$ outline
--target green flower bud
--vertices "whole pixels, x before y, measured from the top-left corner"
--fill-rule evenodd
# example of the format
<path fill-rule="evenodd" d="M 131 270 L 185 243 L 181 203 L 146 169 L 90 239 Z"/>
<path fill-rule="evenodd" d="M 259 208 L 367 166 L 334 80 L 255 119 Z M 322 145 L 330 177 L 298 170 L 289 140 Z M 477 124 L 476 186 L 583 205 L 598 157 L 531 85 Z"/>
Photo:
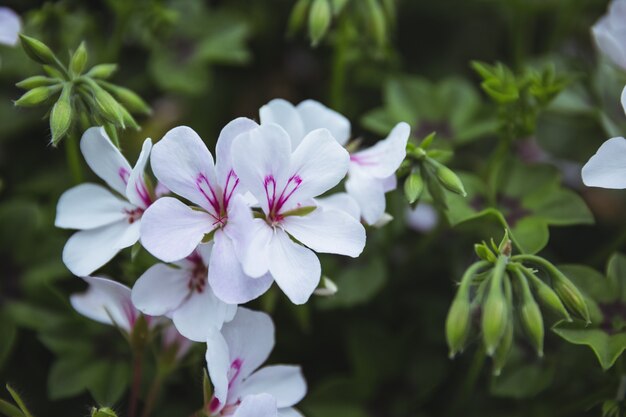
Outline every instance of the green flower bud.
<path fill-rule="evenodd" d="M 415 203 L 420 197 L 424 189 L 424 182 L 419 172 L 414 170 L 406 179 L 404 183 L 404 191 L 407 201 L 411 204 Z"/>
<path fill-rule="evenodd" d="M 113 75 L 117 70 L 118 68 L 117 64 L 99 64 L 91 68 L 86 74 L 87 77 L 102 79 L 107 79 Z"/>
<path fill-rule="evenodd" d="M 447 201 L 445 191 L 442 185 L 429 171 L 422 163 L 420 171 L 422 178 L 426 179 L 426 183 L 429 192 L 435 204 L 441 208 L 447 210 Z"/>
<path fill-rule="evenodd" d="M 383 9 L 377 0 L 366 0 L 366 4 L 368 8 L 368 27 L 378 47 L 384 47 L 386 40 L 387 28 L 387 24 Z"/>
<path fill-rule="evenodd" d="M 468 294 L 464 294 L 459 291 L 456 296 L 449 310 L 446 321 L 446 337 L 450 352 L 449 355 L 452 359 L 457 353 L 462 351 L 469 333 L 471 317 L 471 307 Z"/>
<path fill-rule="evenodd" d="M 67 76 L 66 78 L 63 73 L 56 68 L 52 66 L 47 65 L 43 65 L 42 67 L 45 72 L 52 78 L 55 78 L 61 80 L 67 80 Z"/>
<path fill-rule="evenodd" d="M 132 128 L 138 131 L 142 129 L 141 128 L 137 123 L 130 113 L 122 106 L 120 106 L 119 111 L 120 109 L 125 126 Z"/>
<path fill-rule="evenodd" d="M 485 243 L 481 243 L 483 244 L 475 244 L 474 247 L 475 252 L 479 258 L 480 258 L 489 262 L 494 263 L 496 262 L 497 258 L 495 254 L 489 249 Z"/>
<path fill-rule="evenodd" d="M 50 127 L 52 135 L 52 143 L 55 147 L 61 139 L 66 135 L 71 125 L 72 117 L 71 92 L 72 86 L 68 84 L 64 87 L 61 95 L 53 107 L 50 116 Z"/>
<path fill-rule="evenodd" d="M 101 116 L 105 119 L 114 124 L 125 128 L 125 121 L 122 106 L 117 102 L 113 96 L 93 81 L 90 79 L 89 85 L 91 88 L 93 95 L 94 102 Z"/>
<path fill-rule="evenodd" d="M 305 21 L 310 4 L 310 0 L 298 0 L 293 7 L 289 18 L 288 25 L 288 33 L 291 37 L 302 28 Z"/>
<path fill-rule="evenodd" d="M 508 359 L 511 349 L 513 345 L 514 335 L 514 329 L 513 320 L 510 314 L 509 314 L 507 319 L 506 326 L 504 333 L 498 346 L 493 356 L 493 376 L 499 376 L 503 367 Z"/>
<path fill-rule="evenodd" d="M 37 76 L 33 76 L 25 79 L 17 83 L 16 82 L 16 86 L 20 88 L 29 90 L 37 87 L 41 87 L 50 86 L 59 83 L 60 80 L 40 75 Z"/>
<path fill-rule="evenodd" d="M 442 185 L 449 190 L 464 197 L 467 195 L 465 190 L 463 184 L 457 175 L 450 169 L 444 165 L 435 160 L 431 158 L 427 158 L 427 160 L 435 169 L 435 174 Z"/>
<path fill-rule="evenodd" d="M 482 327 L 484 344 L 489 355 L 493 355 L 506 329 L 509 314 L 508 309 L 508 304 L 502 288 L 502 282 L 504 278 L 506 263 L 506 257 L 499 256 L 490 279 L 490 286 L 486 300 L 483 305 L 482 316 Z"/>
<path fill-rule="evenodd" d="M 520 320 L 532 344 L 535 348 L 539 356 L 543 357 L 543 349 L 544 331 L 543 318 L 540 309 L 533 296 L 526 278 L 519 268 L 515 268 L 514 271 L 520 285 L 522 294 L 522 300 L 519 311 Z"/>
<path fill-rule="evenodd" d="M 124 106 L 131 112 L 149 115 L 151 113 L 151 109 L 145 101 L 138 95 L 129 89 L 106 82 L 100 80 L 100 85 L 109 92 Z"/>
<path fill-rule="evenodd" d="M 531 270 L 524 268 L 523 271 L 526 276 L 530 279 L 533 287 L 538 298 L 542 305 L 549 309 L 557 315 L 568 321 L 572 321 L 572 320 L 567 310 L 559 297 L 553 289 L 534 274 Z"/>
<path fill-rule="evenodd" d="M 37 87 L 32 89 L 28 91 L 24 94 L 17 100 L 13 103 L 17 106 L 29 107 L 38 105 L 44 102 L 49 98 L 60 90 L 62 86 L 56 85 L 53 86 L 43 87 Z"/>
<path fill-rule="evenodd" d="M 328 0 L 314 0 L 309 12 L 309 33 L 311 40 L 313 46 L 317 46 L 328 30 L 330 26 L 332 14 L 331 6 Z"/>
<path fill-rule="evenodd" d="M 56 66 L 58 65 L 58 61 L 56 57 L 49 47 L 42 42 L 34 38 L 26 36 L 27 35 L 20 34 L 21 43 L 24 50 L 29 57 L 35 61 L 41 64 Z"/>
<path fill-rule="evenodd" d="M 588 323 L 591 323 L 589 311 L 583 296 L 578 289 L 564 274 L 554 267 L 551 271 L 549 271 L 553 281 L 553 286 L 556 293 L 568 309 L 576 315 Z"/>
<path fill-rule="evenodd" d="M 81 43 L 73 55 L 70 62 L 70 68 L 71 72 L 75 75 L 80 75 L 83 71 L 87 62 L 88 55 L 86 47 L 84 42 Z"/>
<path fill-rule="evenodd" d="M 94 407 L 91 411 L 91 417 L 117 417 L 117 415 L 112 409 L 107 407 L 101 408 L 98 409 Z"/>

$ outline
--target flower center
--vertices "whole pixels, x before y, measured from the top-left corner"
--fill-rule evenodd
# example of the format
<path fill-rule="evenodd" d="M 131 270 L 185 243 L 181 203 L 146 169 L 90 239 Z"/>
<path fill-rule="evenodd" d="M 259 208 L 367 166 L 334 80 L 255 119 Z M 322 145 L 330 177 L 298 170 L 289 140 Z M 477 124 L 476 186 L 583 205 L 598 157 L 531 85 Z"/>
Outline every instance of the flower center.
<path fill-rule="evenodd" d="M 144 212 L 144 209 L 137 207 L 137 208 L 130 210 L 126 209 L 125 212 L 127 215 L 127 220 L 129 224 L 132 224 L 141 219 L 142 216 Z"/>
<path fill-rule="evenodd" d="M 206 287 L 208 278 L 208 270 L 199 254 L 196 251 L 186 258 L 194 264 L 191 270 L 188 283 L 188 287 L 190 291 L 199 293 L 203 293 Z"/>
<path fill-rule="evenodd" d="M 196 179 L 196 184 L 197 188 L 207 201 L 213 210 L 213 213 L 209 212 L 209 213 L 214 220 L 213 225 L 217 227 L 224 227 L 228 221 L 227 211 L 230 201 L 239 183 L 239 179 L 231 168 L 227 176 L 223 191 L 219 189 L 214 189 L 204 174 L 199 174 Z"/>
<path fill-rule="evenodd" d="M 269 211 L 267 218 L 270 225 L 274 226 L 284 218 L 281 214 L 281 210 L 289 199 L 302 183 L 301 177 L 295 174 L 289 178 L 279 195 L 277 192 L 277 187 L 275 178 L 271 175 L 266 176 L 264 180 L 264 185 Z"/>

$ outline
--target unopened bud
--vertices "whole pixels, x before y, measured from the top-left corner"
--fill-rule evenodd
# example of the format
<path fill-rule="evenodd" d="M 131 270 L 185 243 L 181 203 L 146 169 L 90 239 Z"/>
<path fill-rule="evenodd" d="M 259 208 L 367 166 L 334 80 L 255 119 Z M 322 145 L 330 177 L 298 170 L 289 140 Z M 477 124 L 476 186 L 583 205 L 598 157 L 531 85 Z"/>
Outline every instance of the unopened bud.
<path fill-rule="evenodd" d="M 504 278 L 506 263 L 506 259 L 501 256 L 498 259 L 489 282 L 489 289 L 485 303 L 483 304 L 482 317 L 482 327 L 484 344 L 488 354 L 493 355 L 506 329 L 509 314 L 507 305 L 507 301 L 502 288 L 502 282 Z"/>
<path fill-rule="evenodd" d="M 313 47 L 316 46 L 324 36 L 328 30 L 330 26 L 332 14 L 331 6 L 329 0 L 314 0 L 309 12 L 309 33 Z"/>
<path fill-rule="evenodd" d="M 92 90 L 94 101 L 102 117 L 114 124 L 125 128 L 125 122 L 123 112 L 120 110 L 122 106 L 114 99 L 112 95 L 99 86 L 94 82 L 89 84 Z"/>
<path fill-rule="evenodd" d="M 543 356 L 543 347 L 544 333 L 543 318 L 540 310 L 530 290 L 530 287 L 526 278 L 522 272 L 516 268 L 515 272 L 522 291 L 522 300 L 519 312 L 521 322 L 532 344 L 535 348 L 539 356 Z"/>
<path fill-rule="evenodd" d="M 137 123 L 130 113 L 122 106 L 120 106 L 119 110 L 121 112 L 125 127 L 129 127 L 136 130 L 140 130 L 141 128 Z"/>
<path fill-rule="evenodd" d="M 475 244 L 474 247 L 475 252 L 478 257 L 489 262 L 495 263 L 497 259 L 496 255 L 488 248 L 486 244 L 482 243 L 483 244 Z"/>
<path fill-rule="evenodd" d="M 541 304 L 557 315 L 568 321 L 572 321 L 570 315 L 557 294 L 552 288 L 540 279 L 530 270 L 524 270 L 526 276 L 530 278 L 536 294 Z"/>
<path fill-rule="evenodd" d="M 374 39 L 378 47 L 382 47 L 385 45 L 387 29 L 386 19 L 382 8 L 378 0 L 365 0 L 368 8 L 368 26 L 372 36 Z"/>
<path fill-rule="evenodd" d="M 111 408 L 107 407 L 100 408 L 98 409 L 94 407 L 91 411 L 91 417 L 117 417 L 117 415 Z"/>
<path fill-rule="evenodd" d="M 424 182 L 419 172 L 414 171 L 407 177 L 404 183 L 404 188 L 405 196 L 410 205 L 414 203 L 420 198 L 424 188 Z"/>
<path fill-rule="evenodd" d="M 131 112 L 149 115 L 151 112 L 151 108 L 140 96 L 129 89 L 111 84 L 109 83 L 101 82 L 105 89 L 106 89 L 124 106 Z"/>
<path fill-rule="evenodd" d="M 53 107 L 50 116 L 50 125 L 52 136 L 52 143 L 55 147 L 69 129 L 72 121 L 71 90 L 71 85 L 64 87 L 62 94 Z"/>
<path fill-rule="evenodd" d="M 288 33 L 291 37 L 293 35 L 301 29 L 306 19 L 310 4 L 310 0 L 298 0 L 293 7 L 289 18 L 288 25 Z"/>
<path fill-rule="evenodd" d="M 426 179 L 426 183 L 429 192 L 435 204 L 440 207 L 447 210 L 447 200 L 445 191 L 441 183 L 429 171 L 423 164 L 420 171 L 422 178 Z"/>
<path fill-rule="evenodd" d="M 471 308 L 468 296 L 468 294 L 461 293 L 461 289 L 460 288 L 449 310 L 446 322 L 446 337 L 450 353 L 449 355 L 451 359 L 464 348 L 465 342 L 469 333 L 471 316 Z"/>
<path fill-rule="evenodd" d="M 103 79 L 107 79 L 111 76 L 116 72 L 118 68 L 117 64 L 99 64 L 91 68 L 86 74 L 86 76 L 93 78 Z"/>
<path fill-rule="evenodd" d="M 20 35 L 21 43 L 24 50 L 29 57 L 35 61 L 41 64 L 45 64 L 49 65 L 56 66 L 58 62 L 54 54 L 49 47 L 42 42 L 34 38 L 21 34 Z"/>
<path fill-rule="evenodd" d="M 73 55 L 70 62 L 70 68 L 71 72 L 75 75 L 80 75 L 83 71 L 87 62 L 88 55 L 86 47 L 84 42 L 81 43 Z"/>
<path fill-rule="evenodd" d="M 442 185 L 449 190 L 457 194 L 461 195 L 465 197 L 467 194 L 464 188 L 463 184 L 458 176 L 450 169 L 444 165 L 433 159 L 428 158 L 428 162 L 435 168 L 435 174 Z"/>
<path fill-rule="evenodd" d="M 506 326 L 504 333 L 500 341 L 498 346 L 493 355 L 493 376 L 499 376 L 503 367 L 508 359 L 511 349 L 513 345 L 514 335 L 514 327 L 512 318 L 508 315 Z"/>
<path fill-rule="evenodd" d="M 554 268 L 550 273 L 553 279 L 553 286 L 556 293 L 568 309 L 576 315 L 590 324 L 590 314 L 584 298 L 576 286 L 562 273 L 558 269 Z"/>
<path fill-rule="evenodd" d="M 41 87 L 50 86 L 59 83 L 60 80 L 40 75 L 29 77 L 17 83 L 16 82 L 16 86 L 20 88 L 29 90 L 37 87 Z"/>
<path fill-rule="evenodd" d="M 17 100 L 13 103 L 17 106 L 27 107 L 39 105 L 45 101 L 60 90 L 61 88 L 58 84 L 53 86 L 41 87 L 37 87 L 32 89 L 28 91 Z"/>

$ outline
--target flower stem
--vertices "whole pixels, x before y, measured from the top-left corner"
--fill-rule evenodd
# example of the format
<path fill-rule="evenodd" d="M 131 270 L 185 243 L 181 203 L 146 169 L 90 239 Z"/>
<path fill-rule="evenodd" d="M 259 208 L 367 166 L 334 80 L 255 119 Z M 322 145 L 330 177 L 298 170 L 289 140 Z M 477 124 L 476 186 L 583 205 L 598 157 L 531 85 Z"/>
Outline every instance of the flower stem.
<path fill-rule="evenodd" d="M 72 179 L 75 184 L 79 184 L 83 179 L 82 171 L 80 163 L 80 157 L 77 138 L 74 134 L 69 134 L 65 140 L 65 147 L 67 163 Z"/>
<path fill-rule="evenodd" d="M 135 417 L 137 410 L 137 404 L 139 397 L 139 393 L 141 386 L 142 373 L 142 369 L 143 349 L 134 352 L 133 357 L 133 372 L 132 381 L 131 392 L 128 415 L 130 417 Z"/>
<path fill-rule="evenodd" d="M 345 19 L 341 19 L 338 25 L 334 46 L 334 50 L 332 64 L 332 69 L 330 85 L 330 101 L 331 107 L 340 112 L 345 112 L 344 94 L 347 68 L 347 52 L 348 46 L 347 27 L 347 23 Z"/>
<path fill-rule="evenodd" d="M 142 417 L 146 417 L 150 416 L 153 410 L 163 385 L 164 378 L 162 373 L 158 372 L 156 377 L 153 382 L 148 393 L 143 411 L 141 415 Z"/>

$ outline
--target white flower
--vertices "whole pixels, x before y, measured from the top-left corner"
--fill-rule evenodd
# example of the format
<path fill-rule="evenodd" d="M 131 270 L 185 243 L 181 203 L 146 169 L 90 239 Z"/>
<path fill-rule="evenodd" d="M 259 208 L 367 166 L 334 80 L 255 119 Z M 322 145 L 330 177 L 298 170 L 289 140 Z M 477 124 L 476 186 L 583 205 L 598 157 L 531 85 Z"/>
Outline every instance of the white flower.
<path fill-rule="evenodd" d="M 409 227 L 415 231 L 424 233 L 433 230 L 437 225 L 439 218 L 438 213 L 432 205 L 427 203 L 420 203 L 413 209 L 407 207 L 406 216 L 406 220 Z"/>
<path fill-rule="evenodd" d="M 115 281 L 104 278 L 87 276 L 82 278 L 90 285 L 86 292 L 79 294 L 75 294 L 70 297 L 70 302 L 74 309 L 82 315 L 100 323 L 116 326 L 130 334 L 140 313 L 133 305 L 131 298 L 131 290 L 127 287 Z"/>
<path fill-rule="evenodd" d="M 374 225 L 383 217 L 386 208 L 385 193 L 395 189 L 397 185 L 395 173 L 406 156 L 406 146 L 410 133 L 410 126 L 405 123 L 399 123 L 391 132 L 388 137 L 369 148 L 359 151 L 353 152 L 350 156 L 348 179 L 346 183 L 346 191 L 353 197 L 360 207 L 360 215 L 367 224 Z M 327 128 L 340 145 L 345 146 L 350 138 L 351 132 L 350 122 L 342 115 L 313 100 L 306 100 L 295 106 L 283 99 L 274 99 L 260 109 L 261 124 L 272 123 L 280 124 L 289 134 L 294 148 L 300 143 L 306 134 L 317 128 Z"/>
<path fill-rule="evenodd" d="M 213 244 L 202 244 L 189 256 L 171 266 L 159 263 L 148 269 L 137 281 L 132 290 L 132 299 L 134 306 L 145 314 L 152 316 L 160 316 L 164 315 L 171 317 L 176 328 L 182 335 L 191 340 L 199 342 L 205 341 L 209 327 L 214 326 L 219 330 L 223 323 L 232 319 L 236 311 L 236 306 L 227 304 L 218 299 L 208 283 L 207 265 L 209 261 Z"/>
<path fill-rule="evenodd" d="M 321 269 L 319 260 L 313 251 L 339 254 L 355 257 L 361 253 L 365 244 L 365 230 L 359 222 L 345 212 L 317 207 L 313 199 L 338 184 L 344 177 L 348 169 L 349 155 L 336 141 L 326 129 L 318 129 L 307 134 L 294 151 L 287 131 L 275 124 L 266 124 L 238 136 L 233 145 L 233 163 L 242 185 L 255 196 L 265 217 L 256 218 L 244 229 L 248 231 L 246 252 L 242 260 L 243 268 L 247 275 L 257 277 L 269 273 L 293 303 L 301 304 L 307 301 L 320 280 Z"/>
<path fill-rule="evenodd" d="M 17 43 L 19 38 L 18 36 L 22 28 L 21 18 L 12 9 L 5 7 L 0 7 L 0 44 L 3 44 L 11 46 L 15 46 Z"/>
<path fill-rule="evenodd" d="M 175 353 L 174 357 L 176 361 L 180 361 L 189 351 L 193 344 L 189 339 L 181 335 L 174 325 L 171 323 L 165 327 L 162 334 L 162 346 L 164 351 L 169 352 L 174 351 Z"/>
<path fill-rule="evenodd" d="M 307 388 L 300 367 L 285 365 L 268 366 L 258 369 L 267 359 L 274 346 L 274 326 L 270 317 L 266 313 L 252 311 L 244 308 L 239 308 L 233 321 L 224 325 L 221 333 L 214 329 L 207 340 L 206 360 L 210 377 L 214 387 L 214 396 L 207 410 L 210 416 L 257 417 L 302 417 L 293 407 L 305 396 Z"/>
<path fill-rule="evenodd" d="M 61 197 L 58 203 L 55 223 L 57 227 L 80 230 L 69 239 L 63 250 L 63 261 L 71 272 L 79 276 L 87 276 L 108 262 L 122 249 L 131 246 L 139 240 L 140 222 L 144 211 L 153 201 L 144 180 L 144 172 L 151 148 L 151 139 L 146 139 L 135 167 L 131 169 L 128 162 L 111 142 L 103 128 L 92 127 L 83 134 L 80 145 L 84 157 L 90 168 L 114 190 L 116 194 L 97 184 L 87 183 L 79 185 L 65 192 Z"/>
<path fill-rule="evenodd" d="M 626 140 L 622 137 L 616 137 L 610 139 L 603 143 L 597 151 L 582 168 L 582 178 L 585 185 L 590 186 L 613 189 L 622 189 L 626 188 Z M 626 113 L 626 88 L 624 88 L 621 99 L 623 107 Z"/>
<path fill-rule="evenodd" d="M 603 16 L 592 28 L 592 33 L 598 48 L 618 66 L 626 71 L 626 0 L 614 0 L 610 5 L 607 15 Z"/>
<path fill-rule="evenodd" d="M 178 127 L 171 130 L 154 147 L 151 158 L 152 170 L 161 183 L 174 193 L 190 201 L 200 207 L 190 207 L 175 198 L 168 197 L 160 198 L 146 212 L 141 223 L 141 241 L 144 247 L 155 256 L 166 262 L 178 261 L 190 255 L 207 235 L 212 233 L 214 243 L 209 261 L 208 276 L 210 286 L 217 297 L 229 304 L 245 303 L 259 296 L 271 286 L 272 280 L 268 275 L 253 279 L 244 274 L 237 255 L 242 225 L 248 225 L 252 220 L 252 214 L 241 194 L 242 188 L 238 176 L 232 166 L 231 147 L 235 137 L 259 126 L 250 119 L 240 118 L 231 122 L 221 131 L 216 145 L 217 159 L 215 163 L 211 154 L 199 136 L 190 127 Z"/>

